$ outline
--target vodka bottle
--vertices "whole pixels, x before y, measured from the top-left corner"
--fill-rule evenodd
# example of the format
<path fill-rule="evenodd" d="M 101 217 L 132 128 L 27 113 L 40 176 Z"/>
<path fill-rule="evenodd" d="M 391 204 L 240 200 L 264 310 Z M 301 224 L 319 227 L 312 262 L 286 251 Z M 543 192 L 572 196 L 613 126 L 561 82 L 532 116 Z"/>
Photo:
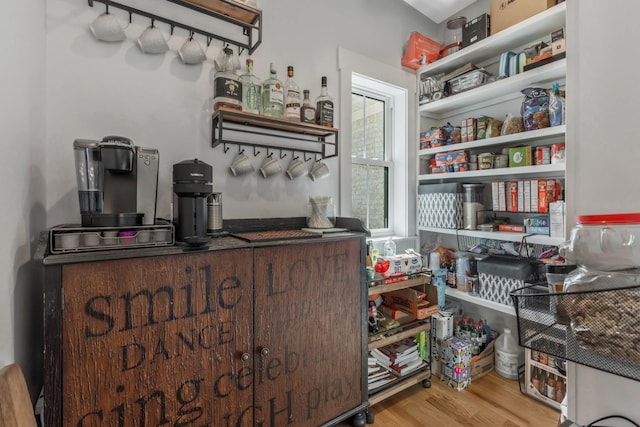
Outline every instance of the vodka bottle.
<path fill-rule="evenodd" d="M 258 114 L 260 113 L 260 108 L 262 105 L 262 99 L 261 95 L 262 91 L 262 82 L 253 73 L 253 60 L 249 58 L 246 60 L 247 68 L 247 73 L 241 76 L 242 90 L 242 110 L 248 112 Z"/>
<path fill-rule="evenodd" d="M 233 51 L 227 47 L 224 50 L 224 56 L 221 65 L 221 69 L 215 73 L 214 80 L 214 103 L 213 107 L 215 112 L 220 107 L 227 107 L 242 110 L 242 85 L 239 77 L 235 72 L 235 68 L 233 60 Z"/>
<path fill-rule="evenodd" d="M 285 88 L 284 92 L 285 100 L 285 118 L 289 120 L 300 121 L 300 111 L 302 98 L 300 89 L 299 87 L 293 78 L 294 74 L 294 66 L 288 66 L 287 71 L 287 79 L 284 86 Z"/>
<path fill-rule="evenodd" d="M 323 76 L 321 79 L 321 94 L 316 99 L 316 124 L 333 127 L 333 120 L 334 106 L 333 99 L 328 95 L 327 84 L 327 77 Z"/>
<path fill-rule="evenodd" d="M 307 123 L 315 123 L 315 107 L 311 104 L 310 99 L 310 91 L 305 89 L 303 92 L 303 102 L 300 111 L 300 121 Z"/>
<path fill-rule="evenodd" d="M 284 113 L 284 94 L 282 82 L 277 77 L 276 69 L 274 63 L 270 63 L 270 75 L 268 79 L 263 82 L 263 114 L 269 116 L 280 118 L 282 118 Z"/>

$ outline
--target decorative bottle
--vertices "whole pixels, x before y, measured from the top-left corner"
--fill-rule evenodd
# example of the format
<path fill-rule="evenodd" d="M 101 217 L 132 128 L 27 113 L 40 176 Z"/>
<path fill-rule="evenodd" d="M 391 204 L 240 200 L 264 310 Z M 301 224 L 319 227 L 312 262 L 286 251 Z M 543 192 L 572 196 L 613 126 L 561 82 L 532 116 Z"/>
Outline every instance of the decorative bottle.
<path fill-rule="evenodd" d="M 302 98 L 300 89 L 294 79 L 294 66 L 288 66 L 287 71 L 287 79 L 284 86 L 285 88 L 284 92 L 285 98 L 285 118 L 289 120 L 300 121 L 300 111 Z"/>
<path fill-rule="evenodd" d="M 300 111 L 300 121 L 307 123 L 315 123 L 315 107 L 311 104 L 310 99 L 310 91 L 305 89 L 303 92 L 303 102 Z"/>
<path fill-rule="evenodd" d="M 282 82 L 277 77 L 276 69 L 274 63 L 270 63 L 270 75 L 268 79 L 263 82 L 263 114 L 271 117 L 282 118 L 284 113 L 284 92 Z"/>
<path fill-rule="evenodd" d="M 233 58 L 233 52 L 229 47 L 224 47 L 224 56 L 221 62 L 220 70 L 215 73 L 214 80 L 214 103 L 213 108 L 215 112 L 221 107 L 225 107 L 242 110 L 242 84 L 239 77 L 235 72 L 235 68 Z"/>
<path fill-rule="evenodd" d="M 262 104 L 262 82 L 253 73 L 253 60 L 249 58 L 246 60 L 247 68 L 247 73 L 241 76 L 242 90 L 242 110 L 248 112 L 258 114 L 260 113 L 260 108 Z"/>
<path fill-rule="evenodd" d="M 321 94 L 316 99 L 316 124 L 326 126 L 333 127 L 333 122 L 334 106 L 333 99 L 328 95 L 327 82 L 327 77 L 322 75 L 321 82 Z"/>

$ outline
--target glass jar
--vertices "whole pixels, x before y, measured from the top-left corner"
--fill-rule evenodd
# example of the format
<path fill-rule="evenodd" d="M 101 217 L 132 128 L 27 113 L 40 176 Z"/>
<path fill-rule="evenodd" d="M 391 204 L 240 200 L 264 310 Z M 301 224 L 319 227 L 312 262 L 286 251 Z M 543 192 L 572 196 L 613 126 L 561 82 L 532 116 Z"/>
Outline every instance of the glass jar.
<path fill-rule="evenodd" d="M 469 184 L 463 184 L 464 191 L 463 202 L 463 219 L 464 229 L 471 230 L 475 230 L 477 227 L 477 212 L 483 210 L 484 210 L 484 189 L 485 185 L 480 183 L 471 183 Z"/>
<path fill-rule="evenodd" d="M 443 56 L 449 55 L 458 51 L 461 47 L 462 42 L 463 28 L 467 21 L 466 17 L 458 16 L 449 20 L 446 25 L 443 40 L 444 38 Z"/>
<path fill-rule="evenodd" d="M 614 270 L 622 270 L 635 267 L 640 267 L 640 213 L 617 213 L 613 214 L 583 215 L 576 216 L 576 223 L 571 232 L 570 240 L 560 245 L 560 254 L 569 261 L 591 268 L 609 271 Z"/>

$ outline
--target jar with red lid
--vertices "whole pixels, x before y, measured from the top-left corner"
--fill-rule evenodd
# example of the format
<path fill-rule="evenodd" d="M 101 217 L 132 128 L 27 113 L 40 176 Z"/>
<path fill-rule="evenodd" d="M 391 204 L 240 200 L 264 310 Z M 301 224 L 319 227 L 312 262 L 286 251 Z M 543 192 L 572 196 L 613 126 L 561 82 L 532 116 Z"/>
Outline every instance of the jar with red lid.
<path fill-rule="evenodd" d="M 611 214 L 580 215 L 576 216 L 575 223 L 568 241 L 560 245 L 560 254 L 566 259 L 591 269 L 610 271 L 640 267 L 640 213 L 615 213 Z"/>

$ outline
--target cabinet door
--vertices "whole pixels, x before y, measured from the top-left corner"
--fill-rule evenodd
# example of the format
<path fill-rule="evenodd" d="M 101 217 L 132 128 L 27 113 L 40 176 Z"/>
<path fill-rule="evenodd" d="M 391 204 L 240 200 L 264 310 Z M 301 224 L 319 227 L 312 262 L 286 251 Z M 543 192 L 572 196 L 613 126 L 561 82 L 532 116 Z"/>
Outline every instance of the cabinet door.
<path fill-rule="evenodd" d="M 232 425 L 229 420 L 246 410 L 252 399 L 252 371 L 240 359 L 240 353 L 250 351 L 253 298 L 251 273 L 252 253 L 249 249 L 72 264 L 63 266 L 64 306 L 62 328 L 63 426 L 81 426 Z"/>
<path fill-rule="evenodd" d="M 255 379 L 256 425 L 273 426 L 291 425 L 296 427 L 317 426 L 359 405 L 362 401 L 361 385 L 363 356 L 362 315 L 363 306 L 361 244 L 360 238 L 351 240 L 291 245 L 255 249 L 255 274 Z"/>

